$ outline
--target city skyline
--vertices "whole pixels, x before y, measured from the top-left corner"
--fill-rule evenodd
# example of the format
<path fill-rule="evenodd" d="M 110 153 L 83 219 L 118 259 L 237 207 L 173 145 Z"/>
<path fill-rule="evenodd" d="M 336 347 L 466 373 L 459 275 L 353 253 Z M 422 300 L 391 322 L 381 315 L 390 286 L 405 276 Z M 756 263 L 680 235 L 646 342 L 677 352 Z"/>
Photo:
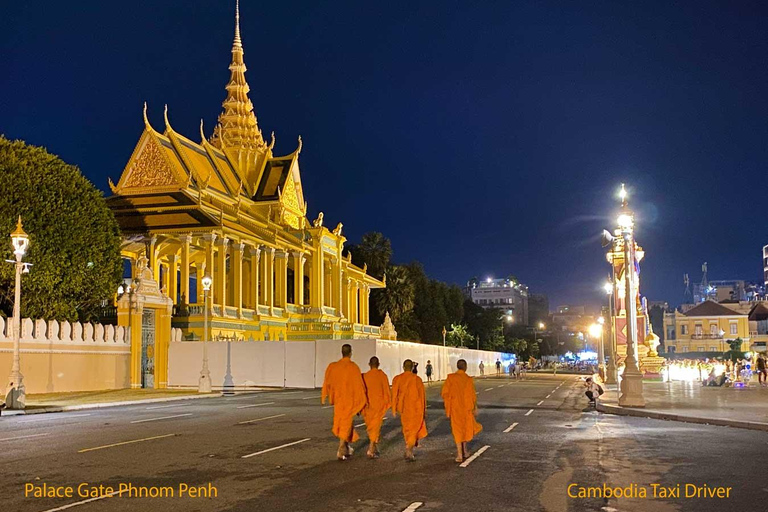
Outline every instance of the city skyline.
<path fill-rule="evenodd" d="M 643 290 L 650 300 L 682 301 L 684 272 L 696 283 L 700 264 L 707 260 L 711 279 L 761 280 L 761 250 L 768 237 L 757 216 L 745 214 L 737 195 L 768 184 L 763 172 L 766 105 L 758 86 L 764 81 L 766 38 L 760 31 L 760 10 L 704 5 L 698 13 L 665 4 L 654 17 L 643 18 L 630 7 L 602 6 L 552 9 L 537 5 L 460 7 L 424 19 L 416 5 L 379 13 L 374 8 L 350 4 L 327 11 L 299 4 L 279 6 L 243 2 L 242 28 L 251 97 L 265 137 L 274 129 L 279 151 L 291 151 L 299 134 L 303 137 L 302 167 L 306 189 L 315 197 L 345 194 L 350 199 L 333 204 L 308 204 L 312 219 L 322 207 L 330 224 L 343 220 L 351 243 L 373 229 L 392 239 L 396 262 L 422 261 L 430 276 L 461 285 L 470 277 L 515 275 L 535 293 L 547 293 L 552 304 L 601 302 L 601 285 L 609 271 L 598 237 L 603 228 L 613 229 L 618 185 L 626 181 L 638 223 L 637 238 L 649 255 L 643 263 Z M 182 10 L 178 1 L 156 6 L 139 2 L 132 5 L 83 5 L 78 12 L 64 5 L 9 6 L 2 43 L 8 75 L 27 78 L 0 82 L 4 97 L 14 98 L 2 106 L 0 133 L 45 147 L 79 168 L 108 195 L 107 178 L 118 178 L 142 129 L 141 108 L 148 101 L 150 122 L 161 128 L 164 103 L 176 130 L 194 138 L 201 118 L 211 128 L 220 109 L 231 40 L 233 2 L 197 2 Z"/>

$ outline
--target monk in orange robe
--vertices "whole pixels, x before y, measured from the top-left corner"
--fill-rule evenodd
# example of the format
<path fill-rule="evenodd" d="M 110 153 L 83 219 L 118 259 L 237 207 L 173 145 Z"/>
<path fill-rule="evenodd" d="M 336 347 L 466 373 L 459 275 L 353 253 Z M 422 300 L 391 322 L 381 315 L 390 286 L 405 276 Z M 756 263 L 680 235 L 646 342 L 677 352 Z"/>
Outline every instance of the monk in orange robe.
<path fill-rule="evenodd" d="M 406 445 L 405 458 L 409 461 L 415 460 L 413 452 L 414 447 L 418 445 L 418 440 L 427 436 L 426 421 L 426 398 L 423 383 L 419 377 L 412 373 L 413 363 L 410 359 L 406 359 L 403 364 L 404 372 L 394 378 L 392 382 L 392 410 L 395 417 L 400 413 L 403 433 Z"/>
<path fill-rule="evenodd" d="M 388 377 L 385 372 L 379 369 L 379 361 L 378 357 L 372 356 L 369 362 L 370 370 L 362 375 L 366 389 L 367 405 L 363 410 L 363 414 L 369 439 L 369 447 L 367 455 L 371 459 L 378 458 L 379 454 L 377 446 L 380 438 L 380 431 L 384 416 L 391 403 L 390 396 L 390 389 Z"/>
<path fill-rule="evenodd" d="M 457 448 L 456 462 L 463 462 L 469 455 L 467 444 L 477 434 L 482 430 L 482 426 L 474 419 L 477 413 L 477 397 L 473 379 L 466 374 L 467 364 L 465 360 L 461 359 L 457 363 L 457 372 L 448 375 L 441 392 L 444 402 L 446 414 L 450 419 L 452 432 Z"/>
<path fill-rule="evenodd" d="M 338 460 L 347 460 L 351 455 L 353 450 L 349 444 L 360 439 L 353 427 L 353 417 L 362 411 L 366 404 L 365 388 L 360 369 L 355 363 L 351 361 L 352 347 L 345 343 L 342 347 L 342 358 L 338 361 L 331 363 L 326 369 L 322 391 L 321 401 L 324 405 L 327 398 L 334 407 L 334 418 L 332 432 L 340 440 L 337 455 Z"/>

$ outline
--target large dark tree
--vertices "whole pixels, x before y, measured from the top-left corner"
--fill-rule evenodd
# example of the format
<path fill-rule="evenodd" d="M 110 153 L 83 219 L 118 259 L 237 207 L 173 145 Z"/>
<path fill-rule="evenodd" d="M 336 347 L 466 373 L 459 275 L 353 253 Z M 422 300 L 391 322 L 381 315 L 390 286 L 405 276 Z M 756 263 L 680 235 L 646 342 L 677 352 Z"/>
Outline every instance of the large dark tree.
<path fill-rule="evenodd" d="M 392 320 L 397 326 L 402 319 L 403 320 L 405 315 L 413 310 L 414 302 L 414 287 L 409 278 L 408 268 L 401 266 L 390 265 L 387 271 L 387 285 L 385 289 L 381 290 L 377 290 L 375 305 L 378 315 L 383 318 L 388 311 Z"/>
<path fill-rule="evenodd" d="M 352 262 L 362 268 L 366 263 L 368 268 L 368 273 L 375 278 L 381 279 L 390 263 L 392 256 L 391 241 L 379 232 L 370 232 L 363 235 L 359 244 L 349 246 L 348 249 L 352 255 Z"/>
<path fill-rule="evenodd" d="M 82 175 L 77 167 L 67 164 L 42 148 L 28 145 L 21 141 L 12 141 L 0 136 L 0 252 L 0 259 L 12 259 L 10 239 L 2 243 L 2 235 L 12 232 L 20 215 L 31 243 L 25 260 L 33 264 L 30 273 L 23 275 L 21 313 L 27 317 L 76 321 L 95 319 L 103 302 L 112 298 L 121 279 L 120 237 L 118 226 L 101 193 Z M 0 313 L 11 315 L 14 290 L 14 265 L 4 262 L 0 267 Z"/>

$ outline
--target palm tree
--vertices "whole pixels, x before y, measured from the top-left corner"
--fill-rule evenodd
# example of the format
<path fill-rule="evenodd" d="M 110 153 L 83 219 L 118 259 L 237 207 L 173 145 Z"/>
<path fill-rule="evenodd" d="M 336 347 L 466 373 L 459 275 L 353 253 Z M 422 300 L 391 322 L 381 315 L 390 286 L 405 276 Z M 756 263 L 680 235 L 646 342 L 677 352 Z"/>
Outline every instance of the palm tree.
<path fill-rule="evenodd" d="M 386 288 L 382 290 L 377 290 L 379 296 L 376 301 L 376 310 L 382 318 L 389 311 L 392 321 L 396 324 L 405 314 L 413 309 L 414 301 L 414 288 L 409 279 L 408 269 L 405 266 L 389 266 L 386 274 L 387 282 Z"/>
<path fill-rule="evenodd" d="M 382 278 L 390 262 L 392 255 L 391 241 L 379 232 L 370 232 L 363 235 L 359 244 L 348 247 L 352 253 L 352 259 L 354 264 L 361 267 L 366 263 L 368 267 L 368 273 L 374 277 L 378 278 Z"/>

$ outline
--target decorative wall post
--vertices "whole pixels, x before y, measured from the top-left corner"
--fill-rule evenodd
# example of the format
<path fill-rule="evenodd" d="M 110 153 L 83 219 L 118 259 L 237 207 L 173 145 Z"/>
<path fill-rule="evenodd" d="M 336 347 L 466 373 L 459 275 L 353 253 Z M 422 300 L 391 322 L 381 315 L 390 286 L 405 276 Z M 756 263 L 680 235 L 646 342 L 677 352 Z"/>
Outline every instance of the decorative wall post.
<path fill-rule="evenodd" d="M 239 243 L 235 243 L 232 247 L 231 264 L 233 268 L 233 281 L 232 285 L 234 288 L 234 305 L 237 309 L 237 314 L 238 318 L 242 318 L 243 290 L 243 274 L 242 269 L 243 251 L 246 245 L 241 242 Z"/>
<path fill-rule="evenodd" d="M 214 279 L 214 297 L 213 304 L 217 304 L 221 306 L 221 315 L 225 316 L 225 309 L 227 304 L 226 297 L 227 284 L 226 267 L 227 246 L 230 240 L 223 236 L 216 241 L 217 250 L 216 257 L 216 267 L 215 271 L 216 275 Z"/>
<path fill-rule="evenodd" d="M 304 297 L 304 267 L 305 257 L 303 253 L 299 252 L 294 252 L 292 253 L 294 260 L 294 303 L 298 306 L 302 306 Z"/>
<path fill-rule="evenodd" d="M 250 306 L 258 315 L 258 305 L 260 301 L 259 292 L 259 267 L 261 250 L 257 247 L 250 248 L 251 264 L 251 302 Z"/>
<path fill-rule="evenodd" d="M 190 233 L 181 237 L 182 244 L 181 251 L 181 263 L 180 261 L 181 269 L 181 282 L 180 291 L 187 303 L 193 303 L 192 299 L 190 296 L 190 276 L 189 272 L 190 268 L 189 254 L 192 237 Z"/>

